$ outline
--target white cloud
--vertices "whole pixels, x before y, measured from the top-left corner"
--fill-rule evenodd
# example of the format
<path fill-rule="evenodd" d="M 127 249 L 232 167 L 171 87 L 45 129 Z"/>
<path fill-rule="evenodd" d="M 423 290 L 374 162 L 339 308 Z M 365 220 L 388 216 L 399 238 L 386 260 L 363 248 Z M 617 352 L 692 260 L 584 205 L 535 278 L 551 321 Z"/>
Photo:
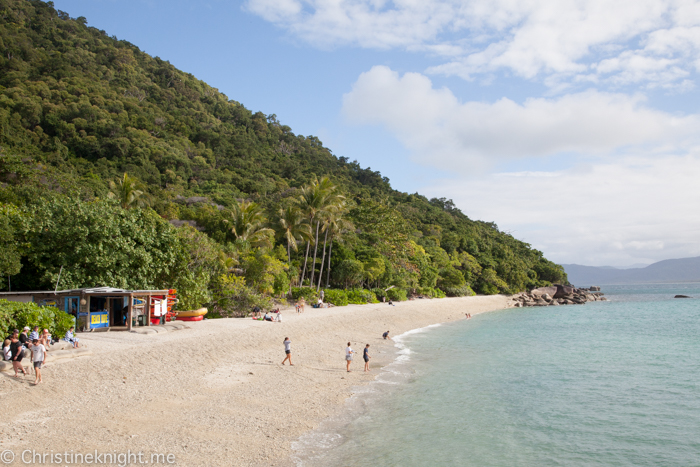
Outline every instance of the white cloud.
<path fill-rule="evenodd" d="M 623 266 L 635 263 L 648 263 L 670 258 L 700 256 L 700 217 L 697 213 L 700 197 L 697 182 L 700 178 L 700 154 L 689 156 L 668 156 L 655 159 L 628 157 L 612 163 L 581 167 L 551 173 L 546 177 L 522 174 L 496 174 L 476 180 L 464 179 L 439 181 L 422 190 L 426 195 L 452 198 L 460 209 L 471 218 L 495 222 L 503 230 L 545 252 L 548 258 L 560 263 Z"/>
<path fill-rule="evenodd" d="M 384 66 L 377 66 L 361 75 L 343 100 L 343 111 L 351 122 L 359 124 L 379 124 L 389 130 L 413 155 L 416 161 L 445 169 L 468 170 L 476 165 L 484 165 L 495 159 L 554 155 L 565 152 L 605 155 L 642 147 L 648 152 L 658 149 L 686 148 L 696 142 L 700 120 L 695 116 L 678 116 L 646 107 L 644 97 L 590 91 L 553 98 L 530 98 L 520 104 L 506 98 L 491 102 L 461 102 L 447 89 L 434 89 L 429 78 L 417 73 L 407 73 L 402 76 Z"/>
<path fill-rule="evenodd" d="M 650 86 L 670 86 L 683 82 L 687 74 L 697 70 L 700 62 L 700 8 L 696 2 L 684 0 L 563 0 L 550 1 L 474 0 L 285 0 L 281 3 L 269 0 L 247 0 L 246 8 L 315 46 L 323 48 L 346 45 L 381 49 L 398 48 L 445 56 L 446 63 L 428 69 L 428 73 L 442 73 L 470 79 L 475 75 L 505 69 L 527 79 L 543 78 L 557 87 L 561 81 L 609 82 L 614 85 L 648 82 Z"/>

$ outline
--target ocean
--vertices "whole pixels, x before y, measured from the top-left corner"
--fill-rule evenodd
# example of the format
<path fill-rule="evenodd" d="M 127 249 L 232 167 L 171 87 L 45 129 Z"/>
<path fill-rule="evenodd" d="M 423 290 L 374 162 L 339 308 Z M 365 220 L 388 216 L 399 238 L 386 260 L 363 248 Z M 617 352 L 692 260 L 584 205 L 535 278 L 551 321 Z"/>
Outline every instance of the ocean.
<path fill-rule="evenodd" d="M 297 464 L 303 466 L 644 466 L 700 466 L 700 299 L 673 299 L 677 293 L 700 298 L 700 283 L 602 287 L 609 302 L 595 302 L 580 306 L 517 308 L 482 314 L 467 320 L 413 331 L 397 338 L 397 361 L 382 371 L 375 382 L 357 389 L 340 416 L 327 421 L 294 444 Z"/>

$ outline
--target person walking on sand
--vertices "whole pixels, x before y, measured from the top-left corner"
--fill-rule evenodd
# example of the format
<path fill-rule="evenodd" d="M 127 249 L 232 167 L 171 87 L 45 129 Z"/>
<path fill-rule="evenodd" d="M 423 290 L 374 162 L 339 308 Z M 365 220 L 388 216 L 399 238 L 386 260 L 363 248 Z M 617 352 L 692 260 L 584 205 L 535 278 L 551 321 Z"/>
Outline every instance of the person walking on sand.
<path fill-rule="evenodd" d="M 285 336 L 285 341 L 284 339 L 283 343 L 285 347 L 285 352 L 286 356 L 282 363 L 283 366 L 288 359 L 289 361 L 290 366 L 294 366 L 291 360 L 291 350 L 290 345 L 291 347 L 291 342 L 289 338 Z"/>
<path fill-rule="evenodd" d="M 302 296 L 299 302 L 299 306 L 300 312 L 304 312 L 305 310 L 305 304 L 306 304 L 304 296 L 303 298 Z"/>
<path fill-rule="evenodd" d="M 347 372 L 350 372 L 350 365 L 353 359 L 354 350 L 351 347 L 351 343 L 349 342 L 347 343 L 348 347 L 346 349 L 346 354 Z"/>
<path fill-rule="evenodd" d="M 22 344 L 19 340 L 19 330 L 14 330 L 11 340 L 10 349 L 12 365 L 15 372 L 14 377 L 19 377 L 18 371 L 22 371 L 23 375 L 27 375 L 26 371 L 23 367 L 21 362 L 23 358 L 23 348 Z"/>
<path fill-rule="evenodd" d="M 371 371 L 369 368 L 369 362 L 370 358 L 369 351 L 370 344 L 366 344 L 366 346 L 363 351 L 363 357 L 365 364 L 364 371 L 366 372 Z"/>
<path fill-rule="evenodd" d="M 32 358 L 34 369 L 36 376 L 34 384 L 37 385 L 42 382 L 41 369 L 44 362 L 47 351 L 43 344 L 39 343 L 39 339 L 34 339 L 33 344 L 31 348 Z"/>

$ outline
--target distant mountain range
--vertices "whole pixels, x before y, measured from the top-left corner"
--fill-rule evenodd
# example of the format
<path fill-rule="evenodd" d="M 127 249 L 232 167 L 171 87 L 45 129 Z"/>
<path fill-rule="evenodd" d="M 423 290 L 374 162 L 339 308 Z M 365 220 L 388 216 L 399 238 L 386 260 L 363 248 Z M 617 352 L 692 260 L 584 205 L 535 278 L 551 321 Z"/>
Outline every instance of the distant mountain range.
<path fill-rule="evenodd" d="M 693 258 L 671 259 L 662 261 L 640 268 L 619 269 L 605 266 L 601 267 L 586 266 L 575 264 L 563 264 L 569 280 L 574 286 L 585 287 L 593 285 L 614 284 L 659 283 L 688 282 L 700 282 L 700 257 L 692 257 Z"/>

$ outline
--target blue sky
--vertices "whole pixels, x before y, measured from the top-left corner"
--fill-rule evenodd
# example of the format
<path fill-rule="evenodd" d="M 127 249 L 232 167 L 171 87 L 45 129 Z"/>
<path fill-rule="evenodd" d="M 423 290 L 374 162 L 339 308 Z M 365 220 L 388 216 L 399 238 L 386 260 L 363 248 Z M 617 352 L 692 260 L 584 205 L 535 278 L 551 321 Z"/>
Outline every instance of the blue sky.
<path fill-rule="evenodd" d="M 556 262 L 621 266 L 700 254 L 699 174 L 700 170 L 697 72 L 700 65 L 700 5 L 686 0 L 513 2 L 506 0 L 265 0 L 189 2 L 173 1 L 55 0 L 55 6 L 143 49 L 202 79 L 250 109 L 275 115 L 299 134 L 318 136 L 336 155 L 349 157 L 389 177 L 398 190 L 452 198 L 469 217 L 490 221 L 535 246 Z"/>

